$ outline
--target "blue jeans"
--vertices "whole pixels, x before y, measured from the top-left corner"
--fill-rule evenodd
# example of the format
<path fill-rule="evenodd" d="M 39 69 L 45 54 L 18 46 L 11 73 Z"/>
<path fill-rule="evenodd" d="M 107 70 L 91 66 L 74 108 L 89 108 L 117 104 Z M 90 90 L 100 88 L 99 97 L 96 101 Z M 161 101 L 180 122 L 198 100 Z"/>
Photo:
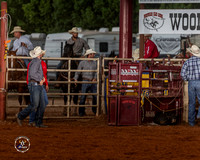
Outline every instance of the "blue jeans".
<path fill-rule="evenodd" d="M 188 121 L 191 126 L 194 126 L 195 124 L 195 117 L 196 98 L 196 96 L 200 105 L 200 80 L 190 80 L 188 83 L 188 88 L 189 104 L 188 120 Z"/>
<path fill-rule="evenodd" d="M 23 59 L 24 62 L 26 66 L 27 67 L 30 61 L 28 60 L 30 59 Z"/>
<path fill-rule="evenodd" d="M 88 91 L 91 91 L 91 93 L 97 93 L 97 84 L 82 84 L 82 93 L 88 93 Z M 82 95 L 80 101 L 79 105 L 85 105 L 86 95 Z M 79 112 L 80 116 L 82 113 L 82 115 L 85 114 L 85 107 L 79 107 Z M 92 104 L 95 105 L 96 105 L 97 98 L 96 95 L 93 95 L 93 97 Z M 93 113 L 97 114 L 96 113 L 96 107 L 92 107 L 92 109 Z"/>
<path fill-rule="evenodd" d="M 47 105 L 48 105 L 48 97 L 47 97 L 47 93 L 46 92 L 45 86 L 43 86 L 43 96 L 44 96 L 44 101 L 45 101 L 44 111 Z M 35 115 L 36 115 L 36 112 L 35 111 L 32 111 L 30 114 L 30 115 L 29 114 L 30 118 L 29 118 L 29 123 L 32 123 L 35 122 Z M 32 100 L 30 99 L 31 102 Z M 31 98 L 31 97 L 30 97 Z"/>
<path fill-rule="evenodd" d="M 29 82 L 28 87 L 30 94 L 30 101 L 31 101 L 30 105 L 26 106 L 28 107 L 26 108 L 20 112 L 19 111 L 18 118 L 21 120 L 25 119 L 31 112 L 35 111 L 36 113 L 35 118 L 35 122 L 38 127 L 41 123 L 42 124 L 43 117 L 44 111 L 45 102 L 44 101 L 43 91 L 43 87 L 34 82 Z"/>

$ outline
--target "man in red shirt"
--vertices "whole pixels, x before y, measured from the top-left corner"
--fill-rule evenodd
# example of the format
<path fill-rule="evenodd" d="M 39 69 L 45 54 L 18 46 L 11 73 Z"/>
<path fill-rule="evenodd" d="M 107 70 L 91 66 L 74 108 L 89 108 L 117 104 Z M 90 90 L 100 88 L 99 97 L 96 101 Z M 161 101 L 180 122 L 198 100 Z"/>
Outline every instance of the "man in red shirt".
<path fill-rule="evenodd" d="M 150 40 L 150 37 L 153 35 L 149 34 L 145 34 L 147 35 L 144 35 L 145 47 L 145 51 L 144 58 L 156 58 L 160 55 L 159 54 L 157 47 L 154 42 Z"/>

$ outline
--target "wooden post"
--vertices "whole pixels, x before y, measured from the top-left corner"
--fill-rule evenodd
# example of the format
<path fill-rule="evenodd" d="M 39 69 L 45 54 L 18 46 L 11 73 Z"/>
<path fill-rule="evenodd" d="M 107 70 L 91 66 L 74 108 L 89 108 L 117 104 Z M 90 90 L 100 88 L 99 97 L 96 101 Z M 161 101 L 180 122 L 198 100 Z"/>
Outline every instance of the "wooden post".
<path fill-rule="evenodd" d="M 132 56 L 132 7 L 132 0 L 120 0 L 120 31 L 119 48 L 119 57 L 122 58 L 131 58 Z"/>
<path fill-rule="evenodd" d="M 0 118 L 1 120 L 5 120 L 6 116 L 5 99 L 6 98 L 5 93 L 6 95 L 5 88 L 5 81 L 6 75 L 5 77 L 6 69 L 4 57 L 5 51 L 5 44 L 7 32 L 7 15 L 6 17 L 7 9 L 7 3 L 6 1 L 2 1 L 1 4 L 1 39 L 0 57 Z"/>
<path fill-rule="evenodd" d="M 144 34 L 140 34 L 140 49 L 139 58 L 143 58 L 144 56 Z M 140 4 L 140 9 L 144 9 L 144 4 Z M 138 26 L 138 28 L 139 28 L 139 27 Z"/>

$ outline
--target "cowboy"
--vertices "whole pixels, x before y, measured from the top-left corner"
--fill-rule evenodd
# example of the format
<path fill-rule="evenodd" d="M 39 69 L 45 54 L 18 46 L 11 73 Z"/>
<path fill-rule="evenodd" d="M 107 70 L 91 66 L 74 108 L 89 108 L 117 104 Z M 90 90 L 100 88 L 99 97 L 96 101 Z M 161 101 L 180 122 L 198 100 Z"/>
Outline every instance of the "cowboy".
<path fill-rule="evenodd" d="M 86 50 L 90 48 L 86 41 L 83 39 L 78 37 L 78 33 L 80 32 L 77 27 L 73 27 L 72 29 L 68 31 L 71 35 L 72 33 L 72 37 L 68 40 L 66 42 L 64 48 L 64 52 L 68 52 L 66 50 L 67 43 L 68 44 L 73 45 L 73 51 L 74 57 L 78 57 L 77 58 L 81 57 L 83 52 L 83 47 Z M 64 62 L 63 61 L 59 61 L 61 62 L 57 65 L 57 69 L 61 69 L 62 66 Z M 56 76 L 58 80 L 58 76 L 59 74 L 57 71 Z M 78 66 L 79 61 L 75 61 L 77 64 Z M 63 54 L 66 55 L 65 53 Z"/>
<path fill-rule="evenodd" d="M 75 56 L 77 57 L 81 57 L 83 52 L 83 48 L 86 50 L 90 49 L 89 45 L 87 43 L 84 39 L 78 37 L 78 33 L 80 32 L 77 27 L 73 27 L 72 29 L 68 31 L 71 35 L 72 33 L 72 37 L 68 40 L 67 41 L 66 43 L 71 44 L 73 44 L 73 51 Z"/>
<path fill-rule="evenodd" d="M 20 26 L 15 26 L 12 32 L 10 33 L 13 34 L 14 32 L 14 37 L 16 37 L 16 39 L 13 44 L 13 48 L 10 50 L 15 51 L 16 51 L 16 55 L 19 56 L 29 56 L 29 54 L 30 50 L 34 50 L 32 49 L 34 48 L 32 43 L 31 42 L 26 36 L 22 35 L 22 33 L 26 31 L 22 30 Z M 27 59 L 23 59 L 24 62 L 27 68 L 29 61 L 28 59 Z"/>
<path fill-rule="evenodd" d="M 75 74 L 74 81 L 75 79 L 75 83 L 81 74 L 82 76 L 83 81 L 96 81 L 97 79 L 97 73 L 95 72 L 76 72 Z M 96 61 L 90 60 L 84 60 L 79 63 L 78 70 L 95 70 L 97 69 L 97 65 Z M 97 93 L 97 84 L 93 84 L 83 83 L 82 86 L 82 93 L 88 93 L 88 91 L 91 91 L 91 93 Z M 96 52 L 91 49 L 87 49 L 86 52 L 84 56 L 87 56 L 87 58 L 94 58 Z M 85 114 L 85 107 L 79 107 L 79 114 L 80 116 L 84 116 Z M 82 95 L 80 101 L 79 105 L 85 105 L 86 95 Z M 93 99 L 92 104 L 95 105 L 96 105 L 96 95 L 93 95 Z M 95 115 L 96 113 L 96 107 L 92 107 L 92 110 Z"/>
<path fill-rule="evenodd" d="M 38 46 L 33 49 L 35 50 L 30 51 L 30 54 L 33 59 L 32 60 L 30 63 L 28 73 L 28 82 L 29 80 L 28 86 L 30 94 L 30 96 L 31 104 L 29 105 L 23 110 L 16 115 L 17 117 L 17 122 L 21 127 L 22 125 L 22 120 L 24 120 L 28 115 L 34 111 L 35 111 L 35 126 L 41 128 L 48 127 L 44 125 L 43 124 L 43 118 L 45 106 L 45 102 L 43 90 L 43 84 L 45 81 L 45 79 L 43 73 L 41 62 L 41 58 L 45 53 L 47 51 L 40 49 L 42 48 Z"/>
<path fill-rule="evenodd" d="M 42 60 L 41 59 L 41 64 L 43 72 L 43 75 L 45 79 L 45 82 L 43 84 L 43 92 L 45 103 L 45 109 L 48 103 L 48 98 L 47 93 L 49 89 L 47 78 L 47 67 L 46 63 Z M 35 114 L 36 114 L 34 110 L 29 116 L 29 126 L 35 126 Z M 30 64 L 29 62 L 27 69 L 27 79 L 26 77 L 27 84 L 27 86 L 29 82 L 28 79 L 28 73 Z M 42 54 L 42 57 L 45 55 L 45 52 L 43 52 L 44 54 Z"/>
<path fill-rule="evenodd" d="M 187 48 L 187 51 L 190 52 L 191 58 L 188 59 L 183 65 L 181 71 L 181 76 L 183 80 L 188 81 L 188 89 L 189 103 L 188 122 L 190 126 L 194 126 L 195 124 L 195 116 L 196 100 L 196 96 L 200 105 L 200 50 L 198 46 L 194 45 L 192 45 L 191 48 Z M 200 108 L 197 115 L 197 119 L 200 119 Z"/>
<path fill-rule="evenodd" d="M 150 37 L 153 35 L 149 34 L 145 34 L 144 36 L 145 46 L 145 51 L 144 58 L 156 58 L 160 55 L 159 54 L 157 47 L 154 42 L 150 40 Z"/>

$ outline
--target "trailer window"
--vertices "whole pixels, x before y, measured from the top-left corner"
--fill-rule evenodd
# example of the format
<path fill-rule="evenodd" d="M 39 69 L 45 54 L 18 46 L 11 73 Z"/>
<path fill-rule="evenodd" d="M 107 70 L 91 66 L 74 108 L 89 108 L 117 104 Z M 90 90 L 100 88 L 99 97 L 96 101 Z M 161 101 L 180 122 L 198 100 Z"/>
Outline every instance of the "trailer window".
<path fill-rule="evenodd" d="M 136 43 L 136 37 L 132 37 L 132 43 Z"/>
<path fill-rule="evenodd" d="M 100 48 L 99 49 L 100 52 L 108 52 L 108 43 L 106 42 L 100 42 L 99 45 Z"/>

